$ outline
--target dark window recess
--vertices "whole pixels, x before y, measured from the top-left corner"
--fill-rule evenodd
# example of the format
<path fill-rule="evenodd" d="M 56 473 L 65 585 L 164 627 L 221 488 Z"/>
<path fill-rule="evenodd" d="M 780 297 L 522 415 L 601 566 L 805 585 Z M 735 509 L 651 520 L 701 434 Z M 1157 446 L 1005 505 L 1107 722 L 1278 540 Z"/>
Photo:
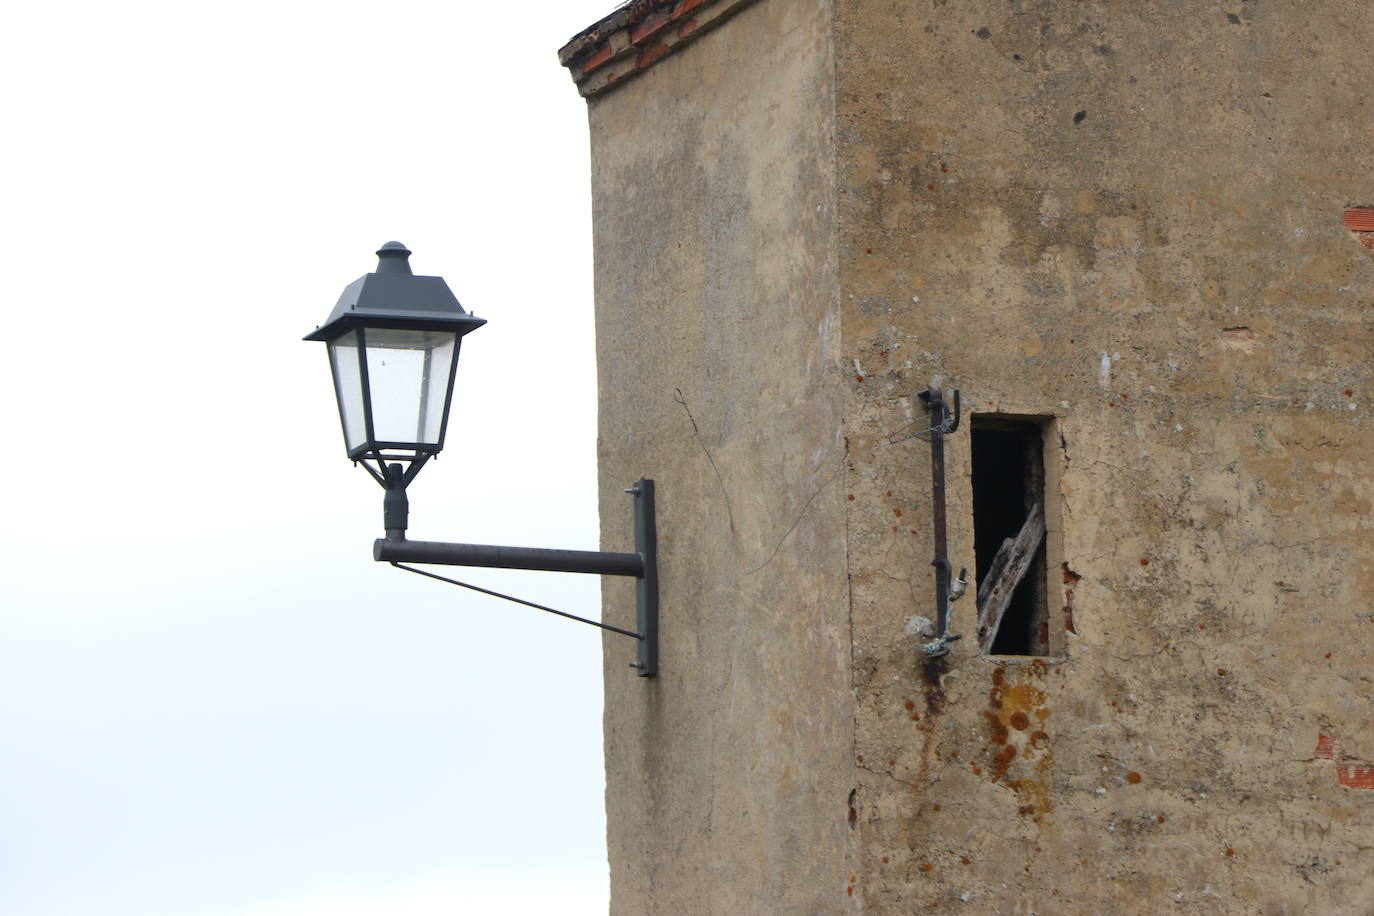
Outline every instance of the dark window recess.
<path fill-rule="evenodd" d="M 1047 656 L 1050 648 L 1044 525 L 1044 439 L 1047 421 L 1038 418 L 997 415 L 974 415 L 971 420 L 972 480 L 978 598 L 980 646 L 986 654 Z"/>

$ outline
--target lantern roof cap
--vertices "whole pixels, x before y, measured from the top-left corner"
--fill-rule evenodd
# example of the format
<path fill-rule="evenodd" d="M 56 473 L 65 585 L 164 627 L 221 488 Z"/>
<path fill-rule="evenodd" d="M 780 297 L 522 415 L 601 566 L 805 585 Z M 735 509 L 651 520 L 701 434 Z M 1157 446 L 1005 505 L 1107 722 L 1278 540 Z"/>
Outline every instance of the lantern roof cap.
<path fill-rule="evenodd" d="M 359 278 L 345 288 L 325 323 L 306 336 L 305 340 L 332 340 L 357 327 L 374 327 L 456 331 L 461 336 L 487 323 L 464 310 L 441 276 L 414 276 L 408 262 L 411 251 L 399 241 L 389 241 L 376 251 L 379 261 L 376 270 Z"/>

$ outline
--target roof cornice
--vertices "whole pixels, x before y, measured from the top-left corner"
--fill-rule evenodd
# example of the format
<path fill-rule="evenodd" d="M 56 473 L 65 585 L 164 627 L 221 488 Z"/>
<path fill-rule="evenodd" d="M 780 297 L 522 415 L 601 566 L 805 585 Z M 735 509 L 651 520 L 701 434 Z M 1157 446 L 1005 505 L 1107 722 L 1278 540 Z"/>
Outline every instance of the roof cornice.
<path fill-rule="evenodd" d="M 560 62 L 568 68 L 581 95 L 588 97 L 607 91 L 650 67 L 659 60 L 683 47 L 755 0 L 632 0 L 571 39 L 558 53 Z"/>

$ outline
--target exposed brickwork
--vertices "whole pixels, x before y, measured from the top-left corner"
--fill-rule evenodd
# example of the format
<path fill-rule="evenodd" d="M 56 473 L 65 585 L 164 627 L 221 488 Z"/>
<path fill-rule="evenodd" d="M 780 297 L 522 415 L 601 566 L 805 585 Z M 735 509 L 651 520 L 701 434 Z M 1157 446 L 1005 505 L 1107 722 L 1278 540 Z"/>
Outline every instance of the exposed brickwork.
<path fill-rule="evenodd" d="M 1359 207 L 1357 208 L 1349 208 L 1344 211 L 1344 226 L 1353 231 L 1374 231 L 1374 207 Z"/>
<path fill-rule="evenodd" d="M 1374 765 L 1347 762 L 1337 764 L 1335 768 L 1338 784 L 1347 788 L 1374 790 Z M 1335 760 L 1343 756 L 1337 751 L 1334 735 L 1323 732 L 1318 734 L 1317 744 L 1314 753 L 1314 758 L 1320 760 Z"/>
<path fill-rule="evenodd" d="M 1337 774 L 1340 785 L 1349 788 L 1354 788 L 1370 790 L 1374 790 L 1374 766 L 1349 764 L 1351 765 L 1337 765 Z"/>
<path fill-rule="evenodd" d="M 612 51 L 609 45 L 603 45 L 587 58 L 581 65 L 581 70 L 583 74 L 589 73 L 593 70 L 610 60 L 613 56 Z"/>
<path fill-rule="evenodd" d="M 614 12 L 570 40 L 559 52 L 560 62 L 569 69 L 581 95 L 591 96 L 615 86 L 684 46 L 754 0 L 637 0 Z"/>
<path fill-rule="evenodd" d="M 1364 247 L 1374 250 L 1374 207 L 1351 207 L 1345 209 L 1343 213 L 1343 221 L 1344 225 Z"/>
<path fill-rule="evenodd" d="M 669 53 L 670 47 L 664 43 L 660 43 L 646 48 L 640 53 L 636 63 L 637 68 L 641 69 L 652 65 L 655 61 Z"/>
<path fill-rule="evenodd" d="M 632 43 L 641 44 L 655 35 L 670 23 L 672 17 L 668 11 L 664 10 L 652 15 L 630 30 L 630 38 Z"/>

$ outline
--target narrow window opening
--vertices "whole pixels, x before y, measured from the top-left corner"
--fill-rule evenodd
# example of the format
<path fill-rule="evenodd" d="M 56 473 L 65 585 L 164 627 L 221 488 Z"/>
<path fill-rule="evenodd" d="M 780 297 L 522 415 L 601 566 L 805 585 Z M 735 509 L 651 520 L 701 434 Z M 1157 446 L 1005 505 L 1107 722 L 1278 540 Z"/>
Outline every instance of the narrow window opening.
<path fill-rule="evenodd" d="M 1047 422 L 1042 418 L 986 414 L 971 417 L 972 482 L 980 644 L 985 654 L 1043 656 L 1050 653 L 1050 640 L 1046 568 L 1044 439 Z"/>

